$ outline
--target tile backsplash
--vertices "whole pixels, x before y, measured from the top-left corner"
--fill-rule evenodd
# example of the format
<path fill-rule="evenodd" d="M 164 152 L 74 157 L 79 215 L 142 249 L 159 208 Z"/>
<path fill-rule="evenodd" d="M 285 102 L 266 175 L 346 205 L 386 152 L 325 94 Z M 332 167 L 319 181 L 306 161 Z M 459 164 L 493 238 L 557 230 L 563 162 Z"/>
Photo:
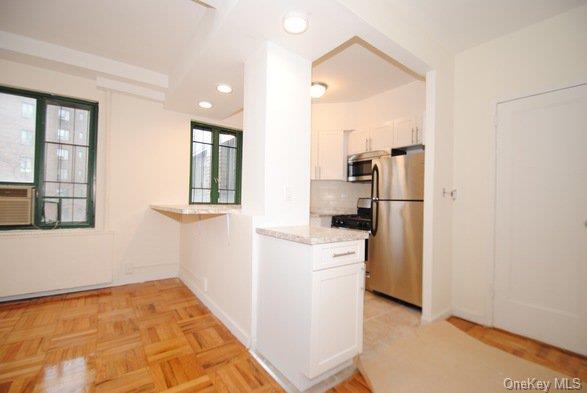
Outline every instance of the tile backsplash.
<path fill-rule="evenodd" d="M 335 208 L 356 207 L 358 198 L 370 196 L 370 183 L 352 183 L 344 181 L 326 180 L 311 180 L 311 198 L 310 200 L 311 208 Z"/>

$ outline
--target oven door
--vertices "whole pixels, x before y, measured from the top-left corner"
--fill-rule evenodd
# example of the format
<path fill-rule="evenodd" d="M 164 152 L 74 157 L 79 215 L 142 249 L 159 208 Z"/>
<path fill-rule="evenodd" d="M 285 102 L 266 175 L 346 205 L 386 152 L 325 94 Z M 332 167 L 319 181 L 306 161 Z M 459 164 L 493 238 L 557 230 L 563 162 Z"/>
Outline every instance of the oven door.
<path fill-rule="evenodd" d="M 372 172 L 371 163 L 371 159 L 366 160 L 356 161 L 349 161 L 347 169 L 347 181 L 352 182 L 360 182 L 371 181 L 372 177 L 371 172 Z"/>

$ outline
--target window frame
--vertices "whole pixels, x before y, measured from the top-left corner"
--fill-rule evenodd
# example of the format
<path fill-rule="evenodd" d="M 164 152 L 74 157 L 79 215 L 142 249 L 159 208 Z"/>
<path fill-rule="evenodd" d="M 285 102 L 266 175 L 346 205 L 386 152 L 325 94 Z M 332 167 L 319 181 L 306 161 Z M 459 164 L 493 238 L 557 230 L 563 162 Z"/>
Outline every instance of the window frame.
<path fill-rule="evenodd" d="M 189 161 L 189 179 L 188 200 L 190 205 L 240 205 L 241 201 L 242 171 L 242 138 L 242 130 L 195 121 L 191 121 L 189 133 L 190 152 Z M 193 182 L 193 145 L 195 141 L 193 139 L 193 128 L 198 128 L 212 133 L 212 148 L 210 190 L 210 202 L 195 202 L 192 200 Z M 236 152 L 236 161 L 235 198 L 235 202 L 218 202 L 219 196 L 219 184 L 213 180 L 218 177 L 219 169 L 219 153 L 220 149 L 219 138 L 219 134 L 225 134 L 234 135 L 237 141 Z"/>
<path fill-rule="evenodd" d="M 0 85 L 0 93 L 15 95 L 36 99 L 35 130 L 34 143 L 33 182 L 10 182 L 0 181 L 0 185 L 25 186 L 30 186 L 34 187 L 33 225 L 13 225 L 0 227 L 0 231 L 19 229 L 56 229 L 95 228 L 96 186 L 97 148 L 98 115 L 99 107 L 98 102 L 34 91 Z M 90 120 L 88 134 L 88 156 L 86 222 L 59 223 L 41 223 L 43 203 L 39 203 L 42 198 L 46 198 L 45 193 L 44 174 L 46 123 L 46 111 L 47 105 L 60 105 L 89 111 Z"/>

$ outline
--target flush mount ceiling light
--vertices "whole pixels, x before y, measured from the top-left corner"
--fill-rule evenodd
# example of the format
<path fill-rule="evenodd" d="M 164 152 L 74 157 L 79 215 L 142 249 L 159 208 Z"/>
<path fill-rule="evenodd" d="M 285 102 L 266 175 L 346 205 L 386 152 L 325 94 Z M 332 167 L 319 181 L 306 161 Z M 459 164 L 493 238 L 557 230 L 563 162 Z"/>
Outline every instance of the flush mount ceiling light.
<path fill-rule="evenodd" d="M 308 20 L 307 15 L 301 12 L 293 11 L 295 12 L 288 12 L 283 18 L 283 26 L 286 32 L 293 34 L 300 34 L 306 31 L 308 27 Z"/>
<path fill-rule="evenodd" d="M 328 87 L 325 83 L 319 82 L 313 82 L 311 85 L 310 93 L 312 98 L 318 98 L 322 97 L 325 93 Z"/>
<path fill-rule="evenodd" d="M 212 108 L 213 104 L 211 102 L 207 101 L 200 101 L 199 103 L 198 101 L 198 106 L 204 109 L 208 109 Z"/>
<path fill-rule="evenodd" d="M 222 93 L 227 94 L 231 93 L 233 90 L 231 86 L 227 84 L 223 83 L 219 83 L 216 88 L 218 92 Z"/>

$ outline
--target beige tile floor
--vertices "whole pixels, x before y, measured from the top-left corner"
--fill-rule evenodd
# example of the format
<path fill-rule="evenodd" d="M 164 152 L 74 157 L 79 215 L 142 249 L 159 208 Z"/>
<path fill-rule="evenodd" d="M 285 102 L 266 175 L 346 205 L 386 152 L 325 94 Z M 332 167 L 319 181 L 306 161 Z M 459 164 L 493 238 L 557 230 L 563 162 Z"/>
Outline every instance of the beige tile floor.
<path fill-rule="evenodd" d="M 421 312 L 418 310 L 393 301 L 381 296 L 366 291 L 364 305 L 364 337 L 362 358 L 368 358 L 397 340 L 403 338 L 411 336 L 421 323 Z"/>

